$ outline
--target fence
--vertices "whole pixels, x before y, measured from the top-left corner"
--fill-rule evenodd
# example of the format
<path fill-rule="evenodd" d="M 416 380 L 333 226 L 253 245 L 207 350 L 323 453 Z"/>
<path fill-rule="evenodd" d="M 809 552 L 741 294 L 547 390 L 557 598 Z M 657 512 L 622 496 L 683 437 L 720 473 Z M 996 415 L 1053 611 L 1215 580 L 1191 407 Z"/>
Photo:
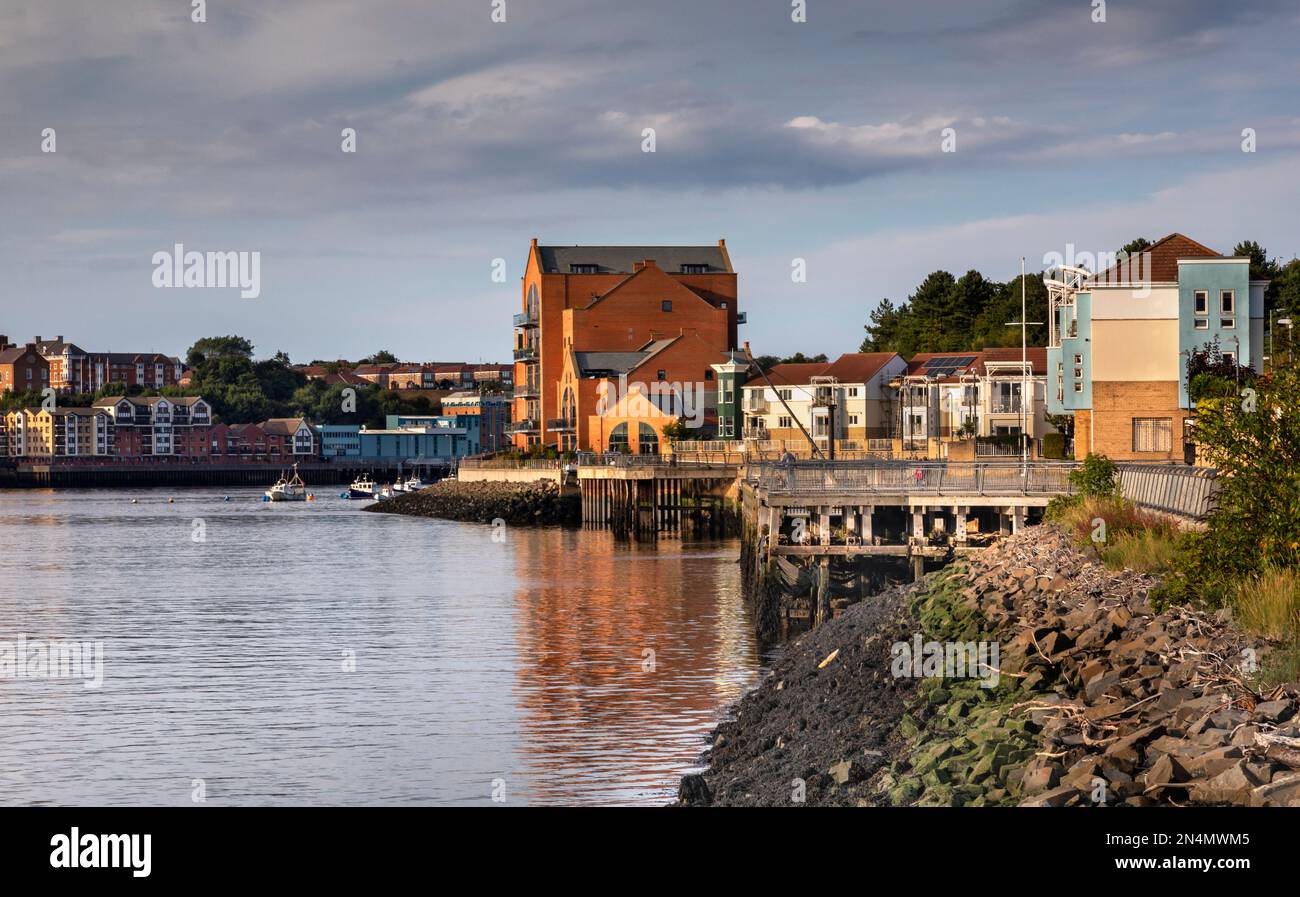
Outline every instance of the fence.
<path fill-rule="evenodd" d="M 1066 462 L 1031 462 L 1026 464 L 1001 462 L 828 462 L 814 461 L 791 464 L 768 462 L 753 463 L 747 471 L 747 479 L 770 493 L 802 494 L 807 493 L 977 495 L 1055 495 L 1073 492 L 1068 477 L 1075 464 Z"/>
<path fill-rule="evenodd" d="M 1118 463 L 1121 493 L 1140 507 L 1197 520 L 1204 520 L 1215 508 L 1219 489 L 1218 472 L 1214 469 L 1164 463 Z"/>
<path fill-rule="evenodd" d="M 466 458 L 460 460 L 459 467 L 463 469 L 476 470 L 527 469 L 533 470 L 542 469 L 558 469 L 562 462 L 558 459 L 502 459 L 498 458 L 476 459 Z"/>

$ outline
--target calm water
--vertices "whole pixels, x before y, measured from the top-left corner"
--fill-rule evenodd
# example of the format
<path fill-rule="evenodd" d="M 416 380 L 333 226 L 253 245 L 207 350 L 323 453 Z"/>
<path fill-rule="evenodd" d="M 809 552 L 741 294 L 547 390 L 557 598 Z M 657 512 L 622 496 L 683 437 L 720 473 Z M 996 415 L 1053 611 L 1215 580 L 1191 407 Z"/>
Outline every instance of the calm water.
<path fill-rule="evenodd" d="M 495 781 L 511 804 L 657 804 L 672 799 L 679 775 L 693 768 L 709 730 L 759 673 L 760 661 L 741 599 L 736 543 L 618 547 L 606 533 L 512 529 L 497 543 L 488 527 L 360 512 L 360 503 L 338 500 L 335 486 L 313 503 L 268 505 L 254 492 L 208 490 L 0 491 L 0 639 L 103 641 L 104 684 L 96 690 L 72 679 L 0 678 L 0 804 L 188 804 L 198 779 L 210 804 L 489 804 Z"/>

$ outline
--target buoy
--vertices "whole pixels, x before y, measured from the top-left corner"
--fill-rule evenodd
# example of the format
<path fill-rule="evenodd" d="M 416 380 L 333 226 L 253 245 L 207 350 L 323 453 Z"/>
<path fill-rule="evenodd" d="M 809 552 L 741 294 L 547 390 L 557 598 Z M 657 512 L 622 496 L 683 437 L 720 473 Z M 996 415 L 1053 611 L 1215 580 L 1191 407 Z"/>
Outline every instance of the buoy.
<path fill-rule="evenodd" d="M 350 498 L 350 493 L 346 492 L 341 492 L 338 497 L 345 500 Z"/>
<path fill-rule="evenodd" d="M 134 498 L 130 500 L 132 504 L 138 503 L 138 499 L 134 499 Z"/>
<path fill-rule="evenodd" d="M 314 501 L 314 495 L 310 493 L 308 493 L 306 499 L 309 503 L 310 502 Z"/>
<path fill-rule="evenodd" d="M 262 501 L 265 502 L 270 502 L 271 500 L 269 496 L 264 494 L 262 497 Z"/>
<path fill-rule="evenodd" d="M 169 497 L 167 501 L 168 504 L 174 503 L 174 498 L 170 497 Z"/>
<path fill-rule="evenodd" d="M 231 500 L 229 495 L 225 495 L 227 496 L 223 496 L 223 502 L 228 502 Z"/>

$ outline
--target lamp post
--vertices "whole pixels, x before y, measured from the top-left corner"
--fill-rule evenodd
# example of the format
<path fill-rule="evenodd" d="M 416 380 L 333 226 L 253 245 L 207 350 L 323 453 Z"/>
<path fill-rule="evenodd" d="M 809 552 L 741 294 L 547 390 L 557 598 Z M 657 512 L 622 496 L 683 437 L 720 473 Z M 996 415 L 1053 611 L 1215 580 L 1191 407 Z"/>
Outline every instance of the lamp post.
<path fill-rule="evenodd" d="M 1027 322 L 1027 293 L 1025 263 L 1025 257 L 1021 257 L 1022 311 L 1021 320 L 1017 322 L 1007 322 L 1005 326 L 1020 326 L 1022 334 L 1022 387 L 1019 410 L 1022 464 L 1027 467 L 1028 454 L 1026 396 L 1028 392 L 1031 379 L 1027 361 L 1027 325 L 1041 326 L 1042 322 Z"/>

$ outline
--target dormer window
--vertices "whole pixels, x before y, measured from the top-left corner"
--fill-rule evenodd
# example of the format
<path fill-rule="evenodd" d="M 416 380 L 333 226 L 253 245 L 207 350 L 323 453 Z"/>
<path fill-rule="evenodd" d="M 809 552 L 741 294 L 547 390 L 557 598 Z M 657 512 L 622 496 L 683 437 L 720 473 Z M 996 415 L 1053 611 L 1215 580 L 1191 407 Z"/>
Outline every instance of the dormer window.
<path fill-rule="evenodd" d="M 681 264 L 681 273 L 686 274 L 707 274 L 708 266 L 704 264 Z"/>
<path fill-rule="evenodd" d="M 590 263 L 570 263 L 570 273 L 575 274 L 593 274 L 598 273 L 598 265 Z"/>

